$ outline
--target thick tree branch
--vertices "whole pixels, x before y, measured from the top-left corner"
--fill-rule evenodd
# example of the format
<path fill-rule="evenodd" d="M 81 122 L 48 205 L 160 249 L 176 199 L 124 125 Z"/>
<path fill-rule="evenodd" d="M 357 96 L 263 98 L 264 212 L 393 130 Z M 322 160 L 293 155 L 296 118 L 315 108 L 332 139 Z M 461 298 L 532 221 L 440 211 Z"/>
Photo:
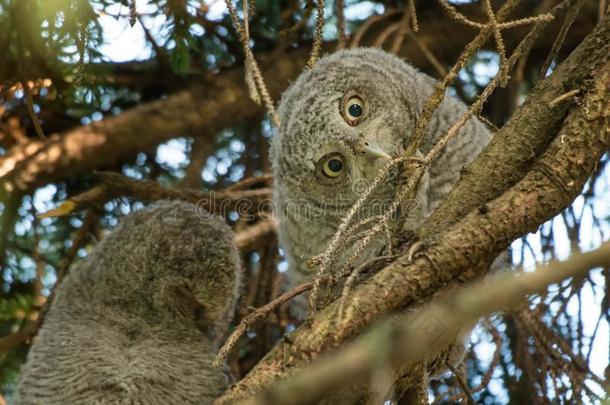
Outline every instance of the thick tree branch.
<path fill-rule="evenodd" d="M 583 42 L 555 71 L 552 75 L 531 90 L 526 101 L 505 126 L 495 133 L 491 143 L 482 153 L 480 158 L 464 170 L 464 176 L 448 197 L 434 213 L 432 217 L 420 231 L 421 237 L 428 237 L 444 227 L 453 223 L 474 208 L 497 196 L 520 179 L 538 156 L 543 152 L 555 135 L 572 103 L 553 104 L 553 100 L 567 92 L 587 86 L 587 82 L 591 77 L 596 66 L 608 59 L 610 51 L 610 22 L 607 18 L 598 27 L 597 31 L 586 38 Z"/>
<path fill-rule="evenodd" d="M 370 379 L 376 370 L 376 365 L 385 364 L 389 367 L 414 365 L 447 344 L 464 328 L 474 323 L 481 317 L 500 311 L 510 310 L 521 304 L 526 295 L 544 293 L 549 285 L 560 282 L 567 278 L 583 276 L 592 268 L 610 265 L 610 241 L 594 251 L 574 256 L 565 261 L 542 266 L 534 272 L 515 275 L 501 274 L 493 279 L 461 290 L 440 302 L 432 302 L 419 311 L 379 325 L 356 342 L 334 353 L 325 356 L 287 380 L 242 403 L 252 405 L 272 404 L 277 405 L 294 405 L 314 403 L 326 394 Z"/>
<path fill-rule="evenodd" d="M 231 211 L 236 210 L 244 214 L 255 213 L 271 199 L 271 188 L 261 188 L 249 190 L 230 190 L 208 191 L 182 187 L 172 188 L 165 187 L 153 181 L 145 181 L 132 179 L 113 172 L 96 172 L 96 177 L 101 180 L 102 184 L 65 201 L 59 207 L 40 215 L 44 217 L 61 216 L 93 206 L 100 205 L 113 198 L 120 197 L 128 197 L 148 202 L 165 199 L 186 201 L 194 204 L 203 211 L 224 215 Z"/>
<path fill-rule="evenodd" d="M 237 121 L 244 120 L 261 113 L 244 94 L 242 69 L 231 69 L 210 79 L 204 84 L 179 92 L 164 99 L 140 105 L 117 116 L 108 118 L 88 126 L 78 127 L 62 135 L 55 134 L 46 142 L 33 141 L 25 145 L 11 149 L 0 161 L 0 175 L 7 183 L 5 187 L 29 190 L 45 182 L 59 180 L 85 170 L 109 165 L 122 158 L 150 148 L 167 139 L 194 133 L 211 135 Z M 307 52 L 297 51 L 276 61 L 266 70 L 266 76 L 277 78 L 269 83 L 273 93 L 277 95 L 288 83 L 288 79 L 296 76 L 303 66 Z"/>
<path fill-rule="evenodd" d="M 237 233 L 234 238 L 234 242 L 238 249 L 244 251 L 251 250 L 256 247 L 257 243 L 264 239 L 264 236 L 271 234 L 276 231 L 277 227 L 276 221 L 272 219 L 267 219 L 260 221 L 254 225 L 250 226 L 244 230 Z"/>
<path fill-rule="evenodd" d="M 339 345 L 360 332 L 373 321 L 389 313 L 415 305 L 441 289 L 450 282 L 459 278 L 463 281 L 473 280 L 484 274 L 495 257 L 516 238 L 531 231 L 566 207 L 579 193 L 602 155 L 609 148 L 610 92 L 610 62 L 607 57 L 610 40 L 609 22 L 607 18 L 587 40 L 575 54 L 581 57 L 579 69 L 566 69 L 555 72 L 567 84 L 575 75 L 586 90 L 580 104 L 574 105 L 558 134 L 558 123 L 551 121 L 552 130 L 539 126 L 540 131 L 557 135 L 551 144 L 522 179 L 498 198 L 471 211 L 464 219 L 441 231 L 433 238 L 423 238 L 425 249 L 413 262 L 406 255 L 401 257 L 355 289 L 350 295 L 351 306 L 339 323 L 336 318 L 339 302 L 333 302 L 307 324 L 293 333 L 289 343 L 281 341 L 248 375 L 216 402 L 229 403 L 240 398 L 246 398 L 268 387 L 323 351 Z M 523 129 L 521 121 L 514 119 L 506 125 L 505 130 L 512 134 L 504 153 L 521 153 L 521 159 L 531 161 L 531 151 L 514 146 L 524 141 L 516 129 Z M 546 107 L 530 102 L 519 112 L 526 117 L 535 111 L 539 114 L 547 111 Z M 478 158 L 478 165 L 493 166 L 489 160 L 497 158 L 487 153 Z M 482 176 L 488 188 L 493 189 L 493 177 L 489 171 Z M 544 100 L 545 85 L 541 85 L 532 96 Z M 451 198 L 459 200 L 471 196 L 454 193 Z M 600 54 L 591 47 L 592 42 L 606 52 Z M 550 101 L 557 96 L 553 90 L 546 90 L 551 92 Z M 535 136 L 537 133 L 525 132 L 524 136 Z M 598 59 L 587 59 L 593 52 Z M 599 66 L 592 72 L 591 66 Z M 496 170 L 506 170 L 498 166 Z"/>

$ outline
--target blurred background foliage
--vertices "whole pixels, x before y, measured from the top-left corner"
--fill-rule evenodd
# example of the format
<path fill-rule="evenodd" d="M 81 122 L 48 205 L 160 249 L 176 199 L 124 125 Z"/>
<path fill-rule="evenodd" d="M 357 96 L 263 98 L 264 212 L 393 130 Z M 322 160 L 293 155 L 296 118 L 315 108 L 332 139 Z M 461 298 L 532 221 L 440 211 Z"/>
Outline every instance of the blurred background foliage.
<path fill-rule="evenodd" d="M 82 0 L 0 0 L 0 162 L 11 150 L 83 126 L 94 126 L 107 118 L 197 85 L 213 82 L 222 73 L 244 64 L 244 55 L 222 0 L 150 0 L 146 1 Z M 478 403 L 524 403 L 595 402 L 605 393 L 601 387 L 609 357 L 609 273 L 607 269 L 593 272 L 587 278 L 551 288 L 547 296 L 532 300 L 530 308 L 536 316 L 517 314 L 492 317 L 476 329 L 463 371 Z M 0 335 L 18 338 L 0 353 L 0 391 L 9 399 L 21 366 L 26 356 L 31 339 L 19 337 L 19 331 L 40 315 L 79 228 L 83 225 L 85 213 L 43 219 L 36 216 L 57 206 L 67 198 L 85 192 L 97 183 L 86 163 L 59 181 L 43 182 L 24 192 L 2 189 L 0 233 Z M 97 169 L 116 171 L 135 179 L 155 180 L 166 186 L 219 190 L 245 178 L 270 173 L 267 151 L 273 129 L 263 110 L 251 101 L 242 101 L 246 107 L 260 112 L 251 120 L 235 120 L 230 126 L 205 138 L 188 132 Z M 610 237 L 610 175 L 607 155 L 579 198 L 564 213 L 513 245 L 513 262 L 528 269 L 536 263 L 569 256 L 570 252 L 591 249 Z M 289 51 L 311 47 L 316 4 L 309 0 L 257 0 L 251 5 L 249 25 L 252 50 L 266 64 L 274 64 L 274 58 L 291 58 Z M 266 235 L 255 247 L 242 252 L 248 283 L 236 320 L 246 314 L 249 306 L 261 306 L 281 291 L 284 263 L 274 235 Z M 444 37 L 465 45 L 471 37 L 457 21 L 447 20 L 438 4 L 421 0 L 416 2 L 423 43 L 438 60 L 436 65 L 427 57 L 409 61 L 436 78 L 456 61 L 443 42 Z M 555 24 L 526 59 L 506 88 L 497 90 L 486 105 L 483 114 L 496 126 L 502 126 L 540 76 L 540 70 L 560 25 Z M 244 375 L 284 333 L 296 326 L 284 307 L 243 338 L 230 366 L 238 377 Z M 406 0 L 375 1 L 345 0 L 346 33 L 352 35 L 373 19 L 383 15 L 386 21 L 368 29 L 365 45 L 373 45 L 387 24 L 401 18 L 391 12 L 406 8 Z M 470 104 L 498 71 L 499 59 L 492 42 L 471 59 L 449 90 Z M 124 215 L 144 205 L 136 199 L 125 197 L 105 202 L 95 209 L 96 219 L 76 253 L 79 261 Z M 555 62 L 569 53 L 595 24 L 602 8 L 597 1 L 587 1 Z M 450 372 L 430 385 L 430 400 L 449 403 L 458 400 L 459 384 Z M 324 50 L 332 51 L 338 37 L 336 3 L 325 4 Z M 519 9 L 522 16 L 552 6 L 554 1 L 522 1 Z M 239 231 L 257 219 L 243 222 L 234 211 L 226 218 Z M 453 1 L 467 12 L 480 8 L 479 2 Z M 242 75 L 238 85 L 245 89 Z M 242 2 L 235 3 L 241 14 Z"/>

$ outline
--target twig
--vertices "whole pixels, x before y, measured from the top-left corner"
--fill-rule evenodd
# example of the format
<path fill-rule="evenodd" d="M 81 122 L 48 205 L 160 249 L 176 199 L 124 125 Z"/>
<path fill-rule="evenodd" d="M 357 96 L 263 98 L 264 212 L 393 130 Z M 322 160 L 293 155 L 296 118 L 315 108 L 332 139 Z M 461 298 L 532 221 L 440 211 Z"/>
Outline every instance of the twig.
<path fill-rule="evenodd" d="M 472 396 L 472 393 L 468 386 L 467 382 L 461 372 L 460 372 L 452 365 L 450 361 L 446 361 L 445 364 L 454 375 L 462 391 L 466 398 L 467 403 L 470 405 L 477 405 Z"/>
<path fill-rule="evenodd" d="M 484 24 L 476 22 L 469 20 L 466 16 L 461 13 L 453 6 L 446 0 L 437 0 L 440 5 L 451 18 L 468 26 L 479 29 L 483 28 Z"/>
<path fill-rule="evenodd" d="M 420 39 L 415 33 L 411 31 L 407 33 L 425 57 L 435 69 L 439 75 L 439 77 L 443 77 L 447 74 L 447 70 L 445 66 L 443 66 L 441 62 L 436 58 L 432 52 Z"/>
<path fill-rule="evenodd" d="M 417 32 L 419 31 L 419 27 L 418 22 L 417 13 L 414 0 L 408 0 L 408 3 L 409 13 L 411 17 L 412 28 L 413 32 Z"/>
<path fill-rule="evenodd" d="M 280 37 L 284 38 L 289 38 L 296 34 L 300 30 L 303 28 L 311 15 L 313 11 L 314 5 L 313 0 L 307 0 L 306 3 L 305 10 L 300 21 L 299 21 L 291 27 L 279 32 Z"/>
<path fill-rule="evenodd" d="M 206 164 L 209 157 L 214 151 L 216 145 L 213 138 L 211 139 L 200 137 L 196 137 L 191 144 L 190 162 L 187 168 L 186 168 L 184 177 L 179 184 L 182 187 L 186 187 L 198 189 L 203 187 L 203 183 L 201 173 Z"/>
<path fill-rule="evenodd" d="M 501 359 L 502 349 L 502 338 L 500 334 L 496 328 L 488 321 L 488 329 L 491 334 L 496 348 L 491 362 L 487 371 L 481 380 L 480 384 L 471 391 L 477 393 L 487 387 L 493 375 L 494 370 Z"/>
<path fill-rule="evenodd" d="M 547 57 L 540 71 L 540 77 L 545 77 L 552 62 L 557 56 L 566 37 L 568 31 L 576 19 L 581 8 L 585 0 L 573 0 L 574 4 L 568 10 L 559 32 Z"/>
<path fill-rule="evenodd" d="M 477 116 L 477 117 L 480 121 L 486 125 L 491 132 L 495 132 L 499 130 L 499 128 L 492 122 L 487 118 L 481 114 L 479 113 Z"/>
<path fill-rule="evenodd" d="M 0 353 L 7 351 L 27 340 L 32 337 L 35 333 L 38 327 L 38 320 L 32 321 L 26 324 L 17 331 L 11 334 L 0 338 Z"/>
<path fill-rule="evenodd" d="M 268 186 L 272 183 L 273 175 L 271 174 L 264 174 L 259 176 L 249 177 L 239 181 L 226 188 L 225 191 L 235 191 L 247 189 L 255 185 L 259 184 Z"/>
<path fill-rule="evenodd" d="M 375 47 L 382 47 L 386 40 L 395 32 L 399 31 L 401 27 L 401 23 L 397 22 L 389 25 L 378 35 L 374 42 L 372 46 Z"/>
<path fill-rule="evenodd" d="M 446 133 L 435 145 L 425 158 L 426 164 L 430 164 L 434 160 L 440 155 L 448 143 L 457 136 L 459 130 L 468 120 L 473 115 L 478 115 L 482 109 L 484 103 L 499 84 L 500 86 L 505 78 L 499 72 L 486 87 L 476 100 L 470 106 L 466 112 Z M 511 70 L 522 55 L 528 52 L 541 29 L 544 23 L 549 20 L 541 19 L 524 38 L 519 44 L 513 52 L 511 56 L 506 63 L 506 75 Z M 558 11 L 560 4 L 553 9 Z"/>
<path fill-rule="evenodd" d="M 268 112 L 273 125 L 279 128 L 280 124 L 280 118 L 275 108 L 259 67 L 255 59 L 249 44 L 249 36 L 240 22 L 236 9 L 231 0 L 225 0 L 230 17 L 241 43 L 245 54 L 246 72 L 250 71 L 257 89 L 258 93 L 261 97 Z"/>
<path fill-rule="evenodd" d="M 345 15 L 344 10 L 345 6 L 344 4 L 344 0 L 336 0 L 337 25 L 338 36 L 338 40 L 337 49 L 341 49 L 345 48 L 347 40 L 346 33 Z"/>
<path fill-rule="evenodd" d="M 136 0 L 130 0 L 129 3 L 129 21 L 131 28 L 135 25 L 137 17 L 136 2 Z"/>
<path fill-rule="evenodd" d="M 360 45 L 360 42 L 365 33 L 376 23 L 390 17 L 400 13 L 400 9 L 390 9 L 385 13 L 380 15 L 376 15 L 368 18 L 358 29 L 354 35 L 350 44 L 350 48 L 354 48 Z"/>
<path fill-rule="evenodd" d="M 271 233 L 276 231 L 277 227 L 277 221 L 270 219 L 266 220 L 263 220 L 236 234 L 233 241 L 238 249 L 244 251 L 251 250 L 256 244 L 258 240 Z"/>
<path fill-rule="evenodd" d="M 213 363 L 216 367 L 220 367 L 224 362 L 233 348 L 237 343 L 242 335 L 252 326 L 259 321 L 263 319 L 272 311 L 281 305 L 295 297 L 309 290 L 313 287 L 313 280 L 299 285 L 284 293 L 263 306 L 243 318 L 220 349 Z"/>
<path fill-rule="evenodd" d="M 520 19 L 514 20 L 504 23 L 499 23 L 498 26 L 501 30 L 519 27 L 519 26 L 542 22 L 549 22 L 554 19 L 553 14 L 549 13 L 541 14 L 535 16 L 522 18 Z M 557 7 L 561 8 L 559 4 Z"/>
<path fill-rule="evenodd" d="M 163 199 L 178 199 L 196 204 L 198 208 L 214 213 L 225 214 L 234 209 L 241 210 L 246 209 L 251 210 L 261 208 L 256 205 L 271 198 L 271 188 L 262 188 L 253 190 L 217 191 L 204 191 L 186 188 L 167 188 L 153 181 L 134 180 L 113 172 L 96 172 L 95 176 L 103 183 L 90 190 L 65 201 L 57 208 L 42 214 L 41 217 L 48 217 L 63 216 L 88 207 L 98 205 L 111 199 L 121 196 L 133 197 L 145 201 L 155 201 Z"/>
<path fill-rule="evenodd" d="M 551 101 L 549 102 L 549 106 L 552 107 L 556 106 L 558 104 L 563 101 L 572 97 L 580 93 L 580 89 L 574 89 L 572 90 L 567 92 L 557 97 Z"/>
<path fill-rule="evenodd" d="M 391 53 L 397 54 L 399 51 L 406 35 L 412 31 L 416 32 L 419 30 L 416 11 L 415 4 L 413 0 L 409 0 L 407 5 L 404 10 L 403 16 L 400 22 L 400 28 L 398 31 L 390 50 Z M 411 22 L 411 27 L 409 26 L 409 22 Z"/>
<path fill-rule="evenodd" d="M 398 25 L 399 27 L 395 36 L 392 44 L 390 49 L 390 53 L 398 54 L 403 42 L 405 37 L 411 30 L 409 26 L 409 16 L 410 18 L 409 9 L 408 5 L 404 10 L 403 15 Z"/>
<path fill-rule="evenodd" d="M 250 38 L 249 27 L 249 18 L 250 20 L 249 11 L 249 4 L 253 4 L 251 3 L 247 0 L 242 0 L 242 9 L 243 17 L 244 31 L 249 42 Z"/>
<path fill-rule="evenodd" d="M 33 101 L 29 86 L 27 82 L 23 81 L 21 84 L 26 98 L 26 103 L 29 115 L 37 135 L 43 141 L 47 139 L 41 126 L 38 118 L 34 110 Z"/>
<path fill-rule="evenodd" d="M 499 24 L 494 13 L 490 0 L 484 0 L 484 7 L 489 19 L 489 24 L 492 30 L 498 53 L 500 58 L 498 75 L 500 76 L 500 80 L 501 86 L 504 86 L 508 78 L 508 72 L 509 68 L 507 65 L 506 55 L 506 51 L 504 43 L 500 29 Z"/>
<path fill-rule="evenodd" d="M 61 203 L 59 207 L 50 210 L 43 213 L 39 214 L 39 218 L 46 218 L 63 216 L 94 206 L 98 206 L 115 197 L 117 194 L 113 193 L 107 185 L 102 184 L 78 195 L 70 198 Z"/>
<path fill-rule="evenodd" d="M 382 260 L 386 260 L 395 258 L 398 256 L 390 254 L 390 255 L 381 256 L 373 257 L 367 260 L 358 266 L 353 270 L 349 276 L 341 293 L 340 301 L 340 305 L 338 311 L 338 319 L 342 319 L 345 310 L 345 306 L 347 303 L 347 298 L 352 288 L 360 274 L 370 266 L 378 261 Z"/>
<path fill-rule="evenodd" d="M 322 41 L 322 37 L 324 22 L 324 0 L 316 0 L 316 21 L 313 44 L 311 54 L 306 66 L 309 68 L 313 68 L 319 57 L 321 48 Z"/>
<path fill-rule="evenodd" d="M 324 251 L 310 260 L 308 264 L 311 268 L 319 267 L 310 300 L 310 310 L 315 310 L 315 299 L 317 298 L 320 284 L 320 278 L 324 276 L 327 271 L 332 259 L 333 255 L 341 244 L 350 224 L 355 216 L 359 211 L 372 193 L 387 176 L 392 168 L 409 161 L 406 169 L 411 173 L 408 177 L 408 184 L 403 187 L 394 199 L 386 212 L 381 217 L 379 221 L 368 233 L 363 240 L 359 241 L 352 255 L 345 266 L 351 266 L 357 255 L 361 253 L 374 235 L 382 230 L 385 222 L 394 214 L 401 203 L 412 193 L 419 181 L 423 173 L 423 167 L 420 167 L 419 160 L 403 156 L 392 160 L 385 165 L 379 172 L 376 177 L 364 193 L 362 197 L 355 202 L 341 221 L 335 233 Z M 354 226 L 354 228 L 358 228 L 362 221 Z M 367 221 L 370 219 L 365 219 L 363 221 Z"/>
<path fill-rule="evenodd" d="M 443 100 L 446 89 L 465 65 L 469 59 L 485 42 L 493 30 L 493 25 L 490 23 L 481 28 L 478 34 L 464 49 L 458 60 L 444 78 L 441 82 L 437 83 L 433 94 L 427 99 L 419 118 L 411 141 L 406 153 L 406 155 L 412 155 L 418 149 L 424 135 L 427 127 L 432 117 L 433 113 Z M 498 22 L 503 20 L 516 6 L 519 0 L 508 0 L 498 12 L 496 18 Z"/>
<path fill-rule="evenodd" d="M 144 23 L 141 17 L 137 14 L 135 14 L 135 0 L 134 1 L 134 15 L 141 27 L 143 31 L 148 42 L 149 42 L 155 53 L 155 55 L 160 65 L 165 72 L 172 72 L 171 64 L 169 60 L 168 56 L 164 49 L 158 44 L 153 35 Z M 135 24 L 131 24 L 132 27 Z"/>
<path fill-rule="evenodd" d="M 487 370 L 481 379 L 480 383 L 469 391 L 473 394 L 476 393 L 488 387 L 490 381 L 496 368 L 501 360 L 501 352 L 502 338 L 500 334 L 492 324 L 491 324 L 488 319 L 484 321 L 487 325 L 487 328 L 492 337 L 495 347 L 493 358 Z M 465 396 L 465 392 L 458 392 L 458 393 L 446 398 L 437 398 L 433 404 L 448 403 L 453 403 L 458 401 Z"/>
<path fill-rule="evenodd" d="M 59 285 L 64 278 L 82 246 L 86 240 L 87 236 L 95 224 L 98 216 L 94 209 L 89 209 L 86 214 L 82 224 L 72 242 L 70 249 L 60 261 L 56 274 L 56 286 Z M 47 301 L 50 305 L 50 303 L 57 287 L 55 287 L 51 295 Z"/>

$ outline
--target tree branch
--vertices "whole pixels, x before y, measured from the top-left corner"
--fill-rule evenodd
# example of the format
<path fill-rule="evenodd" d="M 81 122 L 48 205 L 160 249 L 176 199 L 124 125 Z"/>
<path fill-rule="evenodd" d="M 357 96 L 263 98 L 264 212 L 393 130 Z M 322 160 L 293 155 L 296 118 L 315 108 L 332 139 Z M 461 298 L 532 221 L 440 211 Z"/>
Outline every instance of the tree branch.
<path fill-rule="evenodd" d="M 124 196 L 148 202 L 165 199 L 186 201 L 194 204 L 199 208 L 208 212 L 224 215 L 233 210 L 244 211 L 243 213 L 258 212 L 259 208 L 265 208 L 265 202 L 271 199 L 271 188 L 263 188 L 248 190 L 231 190 L 205 191 L 189 188 L 171 188 L 165 187 L 154 181 L 145 181 L 132 179 L 113 172 L 95 172 L 96 177 L 101 180 L 102 184 L 65 201 L 59 207 L 40 215 L 44 217 L 62 216 L 73 212 L 93 206 L 100 205 L 113 198 Z"/>
<path fill-rule="evenodd" d="M 383 364 L 385 359 L 391 367 L 408 364 L 414 365 L 450 342 L 464 328 L 486 315 L 516 308 L 527 295 L 544 293 L 549 285 L 560 282 L 566 278 L 584 276 L 592 268 L 610 265 L 610 243 L 606 243 L 599 248 L 584 254 L 576 255 L 565 261 L 542 266 L 534 272 L 515 275 L 502 274 L 482 283 L 461 290 L 440 302 L 434 302 L 425 306 L 422 310 L 379 325 L 356 342 L 334 353 L 326 355 L 285 381 L 242 403 L 250 405 L 272 404 L 277 405 L 294 405 L 314 403 L 326 394 L 370 379 L 379 364 Z"/>

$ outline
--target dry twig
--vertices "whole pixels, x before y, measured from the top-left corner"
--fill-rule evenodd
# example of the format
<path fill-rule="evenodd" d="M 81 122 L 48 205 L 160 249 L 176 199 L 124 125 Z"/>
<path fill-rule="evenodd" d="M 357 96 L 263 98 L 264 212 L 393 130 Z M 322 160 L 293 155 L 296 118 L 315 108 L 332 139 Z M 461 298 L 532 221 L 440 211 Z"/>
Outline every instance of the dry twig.
<path fill-rule="evenodd" d="M 231 0 L 225 0 L 229 14 L 235 29 L 236 30 L 245 54 L 246 72 L 246 77 L 248 74 L 248 69 L 256 87 L 257 93 L 261 97 L 273 124 L 279 129 L 280 124 L 280 119 L 272 100 L 259 67 L 255 59 L 249 44 L 249 33 L 245 31 L 244 26 L 240 23 L 238 14 Z M 257 95 L 253 95 L 254 99 L 256 99 Z"/>
<path fill-rule="evenodd" d="M 580 89 L 574 89 L 572 90 L 567 92 L 559 96 L 552 100 L 549 104 L 550 108 L 555 106 L 561 102 L 570 98 L 580 93 Z"/>
<path fill-rule="evenodd" d="M 344 0 L 336 0 L 337 24 L 338 38 L 337 49 L 341 49 L 345 48 L 347 40 L 346 33 L 346 27 L 344 10 L 345 6 L 344 4 Z"/>
<path fill-rule="evenodd" d="M 46 140 L 47 138 L 41 126 L 38 118 L 34 109 L 33 101 L 31 93 L 29 86 L 29 83 L 24 81 L 21 84 L 25 95 L 28 112 L 36 133 L 38 137 L 42 140 Z"/>
<path fill-rule="evenodd" d="M 559 32 L 547 57 L 540 71 L 540 76 L 545 77 L 551 64 L 556 58 L 566 37 L 568 31 L 574 22 L 585 0 L 570 0 L 570 4 L 574 3 L 568 10 Z"/>
<path fill-rule="evenodd" d="M 310 281 L 297 286 L 275 298 L 271 301 L 260 308 L 256 308 L 253 312 L 243 318 L 225 342 L 219 351 L 214 361 L 215 366 L 220 367 L 224 362 L 233 348 L 237 343 L 241 336 L 251 327 L 256 323 L 265 318 L 267 315 L 280 306 L 295 297 L 309 290 L 313 287 L 313 281 Z"/>
<path fill-rule="evenodd" d="M 261 207 L 265 207 L 264 202 L 271 198 L 271 188 L 248 190 L 204 191 L 186 188 L 167 188 L 153 181 L 134 180 L 113 172 L 95 172 L 96 177 L 103 183 L 88 191 L 64 201 L 59 207 L 41 215 L 41 217 L 48 217 L 63 216 L 81 209 L 101 204 L 113 198 L 124 196 L 132 197 L 145 201 L 155 201 L 163 199 L 178 199 L 196 204 L 199 209 L 209 212 L 225 214 L 232 210 L 255 212 Z"/>
<path fill-rule="evenodd" d="M 469 388 L 466 380 L 463 374 L 452 365 L 448 360 L 445 364 L 449 370 L 453 373 L 461 389 L 463 394 L 466 398 L 466 402 L 470 405 L 475 405 L 476 403 L 472 396 L 472 392 Z"/>
<path fill-rule="evenodd" d="M 320 55 L 321 48 L 322 42 L 322 37 L 324 22 L 324 0 L 316 0 L 316 22 L 312 49 L 310 57 L 307 63 L 307 68 L 313 68 L 318 59 Z"/>
<path fill-rule="evenodd" d="M 443 66 L 441 62 L 437 59 L 430 49 L 423 43 L 416 34 L 412 32 L 408 32 L 408 34 L 411 39 L 434 68 L 438 72 L 439 77 L 443 77 L 447 74 L 447 70 L 445 66 Z"/>
<path fill-rule="evenodd" d="M 277 227 L 276 221 L 271 219 L 260 221 L 254 225 L 250 226 L 244 230 L 236 233 L 233 241 L 238 249 L 245 251 L 251 250 L 257 243 L 260 240 L 271 233 L 276 231 Z"/>
<path fill-rule="evenodd" d="M 393 16 L 400 13 L 400 9 L 390 9 L 383 14 L 370 17 L 361 25 L 355 33 L 350 44 L 350 48 L 354 48 L 359 46 L 363 36 L 373 25 L 383 20 Z"/>

